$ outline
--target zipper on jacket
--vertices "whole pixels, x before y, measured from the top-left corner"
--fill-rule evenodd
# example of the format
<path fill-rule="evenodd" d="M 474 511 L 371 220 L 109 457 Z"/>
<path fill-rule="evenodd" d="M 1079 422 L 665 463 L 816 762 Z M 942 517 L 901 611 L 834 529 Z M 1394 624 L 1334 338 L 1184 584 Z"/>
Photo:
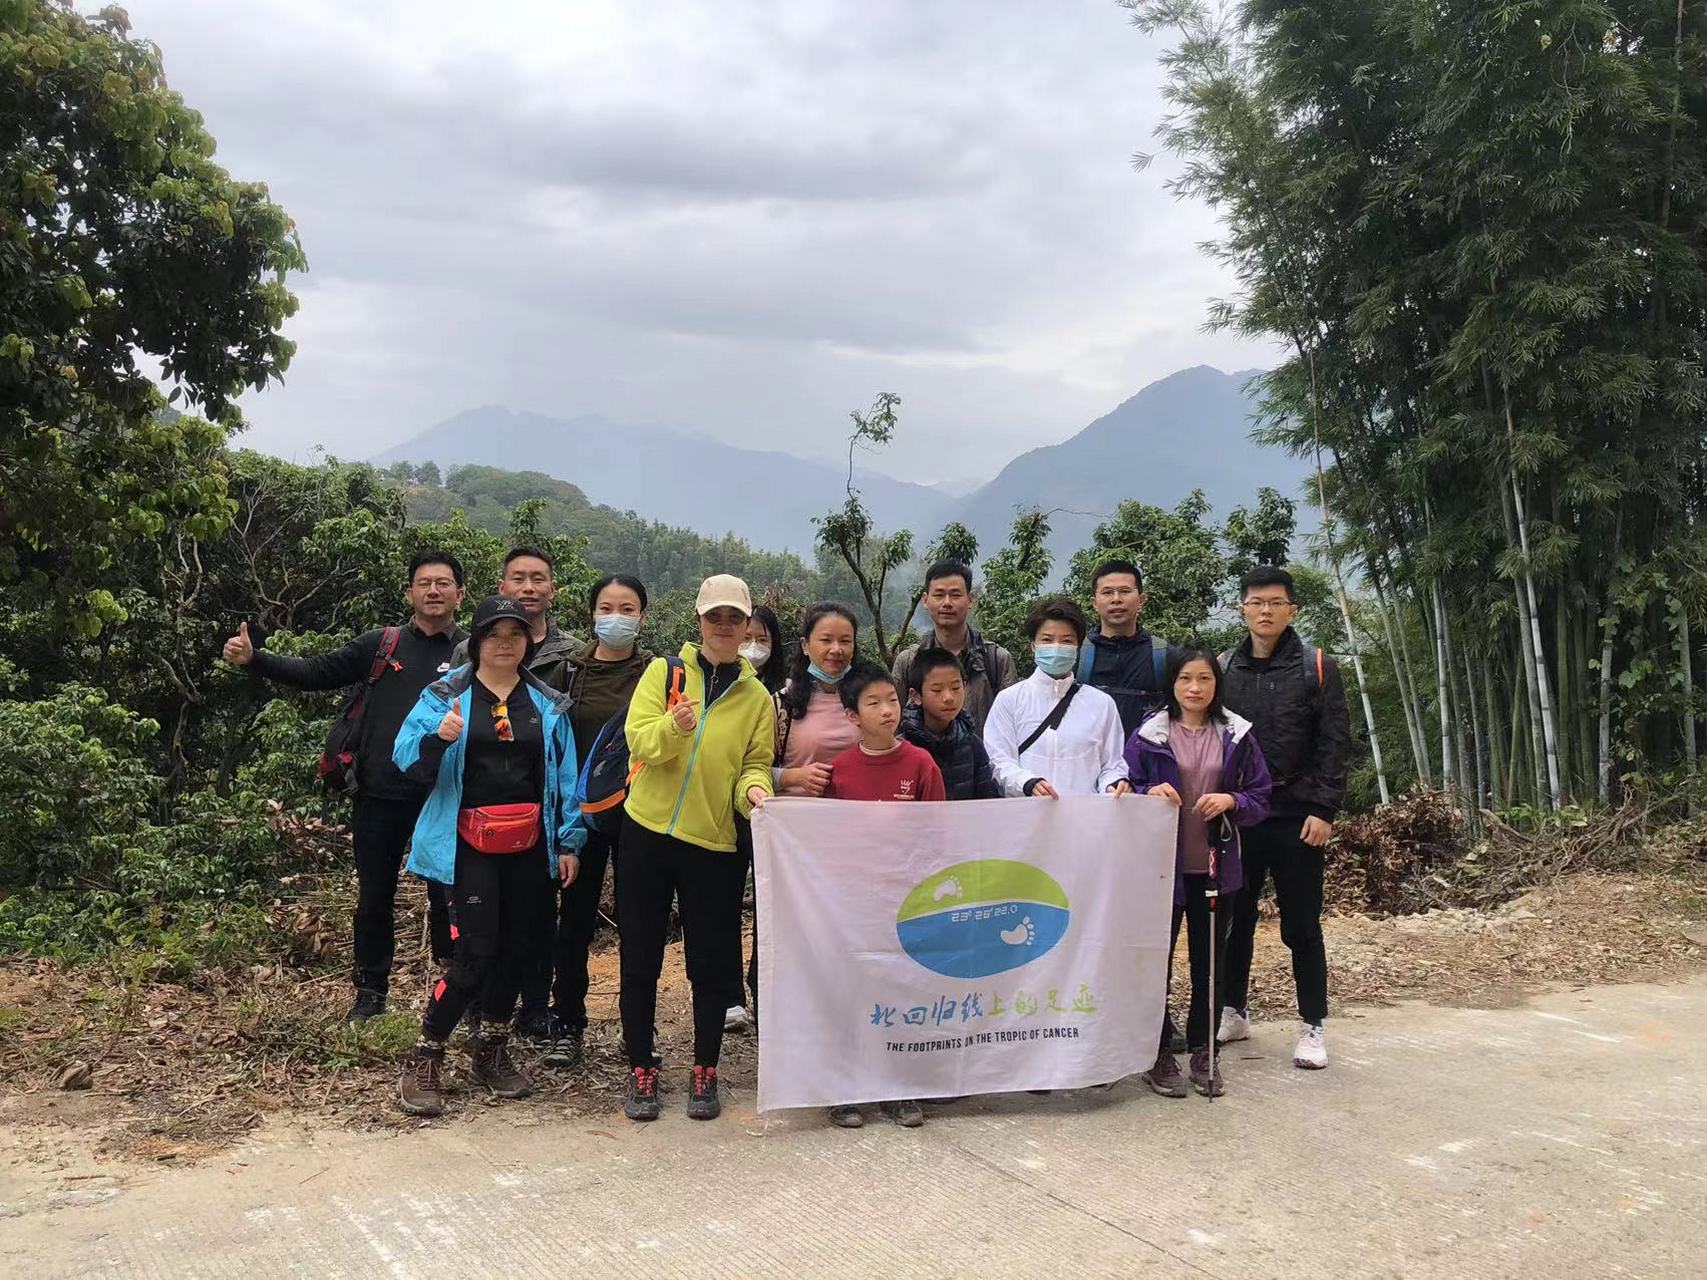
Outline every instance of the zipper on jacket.
<path fill-rule="evenodd" d="M 684 806 L 708 717 L 716 705 L 715 701 L 708 699 L 704 714 L 699 717 L 693 744 L 674 811 L 665 834 L 673 837 L 681 811 Z M 702 695 L 706 689 L 714 687 L 712 683 L 715 678 L 715 664 L 709 675 L 703 682 Z M 727 696 L 728 689 L 724 689 L 722 696 Z M 737 675 L 735 683 L 740 681 Z"/>

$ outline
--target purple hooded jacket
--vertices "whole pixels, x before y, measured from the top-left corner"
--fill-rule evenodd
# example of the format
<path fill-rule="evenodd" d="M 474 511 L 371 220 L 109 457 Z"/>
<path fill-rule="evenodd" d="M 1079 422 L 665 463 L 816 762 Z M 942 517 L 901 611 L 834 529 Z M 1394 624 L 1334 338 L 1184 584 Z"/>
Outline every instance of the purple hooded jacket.
<path fill-rule="evenodd" d="M 1210 825 L 1210 838 L 1215 847 L 1220 890 L 1227 894 L 1242 888 L 1243 879 L 1239 827 L 1253 826 L 1267 818 L 1272 782 L 1265 760 L 1250 722 L 1227 711 L 1222 731 L 1222 772 L 1220 790 L 1232 794 L 1236 803 L 1225 821 Z M 1145 794 L 1164 781 L 1178 790 L 1182 785 L 1179 767 L 1168 740 L 1171 721 L 1165 708 L 1146 719 L 1128 740 L 1124 752 L 1135 792 Z M 1176 847 L 1175 905 L 1184 905 L 1183 837 Z"/>

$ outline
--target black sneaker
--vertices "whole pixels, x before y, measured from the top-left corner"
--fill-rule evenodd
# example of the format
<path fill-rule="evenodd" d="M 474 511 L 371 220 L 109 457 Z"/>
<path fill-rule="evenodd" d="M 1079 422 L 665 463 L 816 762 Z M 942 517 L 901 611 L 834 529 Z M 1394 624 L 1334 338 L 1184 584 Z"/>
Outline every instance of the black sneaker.
<path fill-rule="evenodd" d="M 631 1121 L 651 1121 L 659 1118 L 660 1110 L 657 1089 L 657 1069 L 649 1067 L 632 1067 L 623 1112 Z"/>
<path fill-rule="evenodd" d="M 718 1090 L 717 1067 L 696 1065 L 692 1071 L 687 1113 L 690 1118 L 702 1120 L 716 1119 L 720 1114 L 722 1108 Z"/>
<path fill-rule="evenodd" d="M 540 1058 L 541 1064 L 551 1069 L 568 1070 L 578 1067 L 584 1059 L 584 1028 L 559 1027 L 560 1034 L 550 1044 Z"/>
<path fill-rule="evenodd" d="M 518 1038 L 534 1044 L 548 1044 L 557 1038 L 559 1028 L 553 1015 L 545 1008 L 518 1013 L 513 1024 L 513 1034 Z"/>
<path fill-rule="evenodd" d="M 363 1022 L 370 1018 L 385 1014 L 387 1007 L 387 993 L 367 988 L 358 988 L 355 1000 L 347 1014 L 345 1021 L 352 1024 Z"/>

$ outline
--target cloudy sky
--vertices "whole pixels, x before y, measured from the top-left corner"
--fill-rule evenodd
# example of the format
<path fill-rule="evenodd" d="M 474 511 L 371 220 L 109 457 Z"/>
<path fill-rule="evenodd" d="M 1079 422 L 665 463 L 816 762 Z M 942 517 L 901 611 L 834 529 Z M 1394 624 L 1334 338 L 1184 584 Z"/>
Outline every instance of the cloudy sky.
<path fill-rule="evenodd" d="M 1200 331 L 1206 303 L 1229 283 L 1194 247 L 1212 227 L 1203 208 L 1176 202 L 1162 187 L 1172 165 L 1132 171 L 1162 112 L 1156 51 L 1111 0 L 845 0 L 437 3 L 426 0 L 129 0 L 135 32 L 163 46 L 169 80 L 204 115 L 234 176 L 263 180 L 298 223 L 312 269 L 293 283 L 302 307 L 288 330 L 300 347 L 285 384 L 245 400 L 254 446 L 301 459 L 319 444 L 344 457 L 365 456 L 470 406 L 495 403 L 561 416 L 587 412 L 696 430 L 735 443 L 833 455 L 851 409 L 886 389 L 903 395 L 903 442 L 878 467 L 928 481 L 992 475 L 1014 452 L 1066 437 L 1153 379 L 1196 362 L 1232 369 L 1273 363 L 1268 349 Z"/>

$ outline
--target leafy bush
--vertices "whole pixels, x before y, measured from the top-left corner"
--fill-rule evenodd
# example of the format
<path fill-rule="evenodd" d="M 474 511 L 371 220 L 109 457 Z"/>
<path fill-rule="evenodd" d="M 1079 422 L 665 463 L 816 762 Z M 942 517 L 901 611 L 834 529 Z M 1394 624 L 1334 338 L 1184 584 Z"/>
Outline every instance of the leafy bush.
<path fill-rule="evenodd" d="M 101 690 L 68 683 L 37 701 L 0 701 L 0 812 L 7 816 L 0 828 L 0 882 L 16 884 L 98 883 L 106 879 L 121 841 L 145 823 L 160 786 L 141 756 L 159 726 L 124 707 L 111 703 Z"/>

